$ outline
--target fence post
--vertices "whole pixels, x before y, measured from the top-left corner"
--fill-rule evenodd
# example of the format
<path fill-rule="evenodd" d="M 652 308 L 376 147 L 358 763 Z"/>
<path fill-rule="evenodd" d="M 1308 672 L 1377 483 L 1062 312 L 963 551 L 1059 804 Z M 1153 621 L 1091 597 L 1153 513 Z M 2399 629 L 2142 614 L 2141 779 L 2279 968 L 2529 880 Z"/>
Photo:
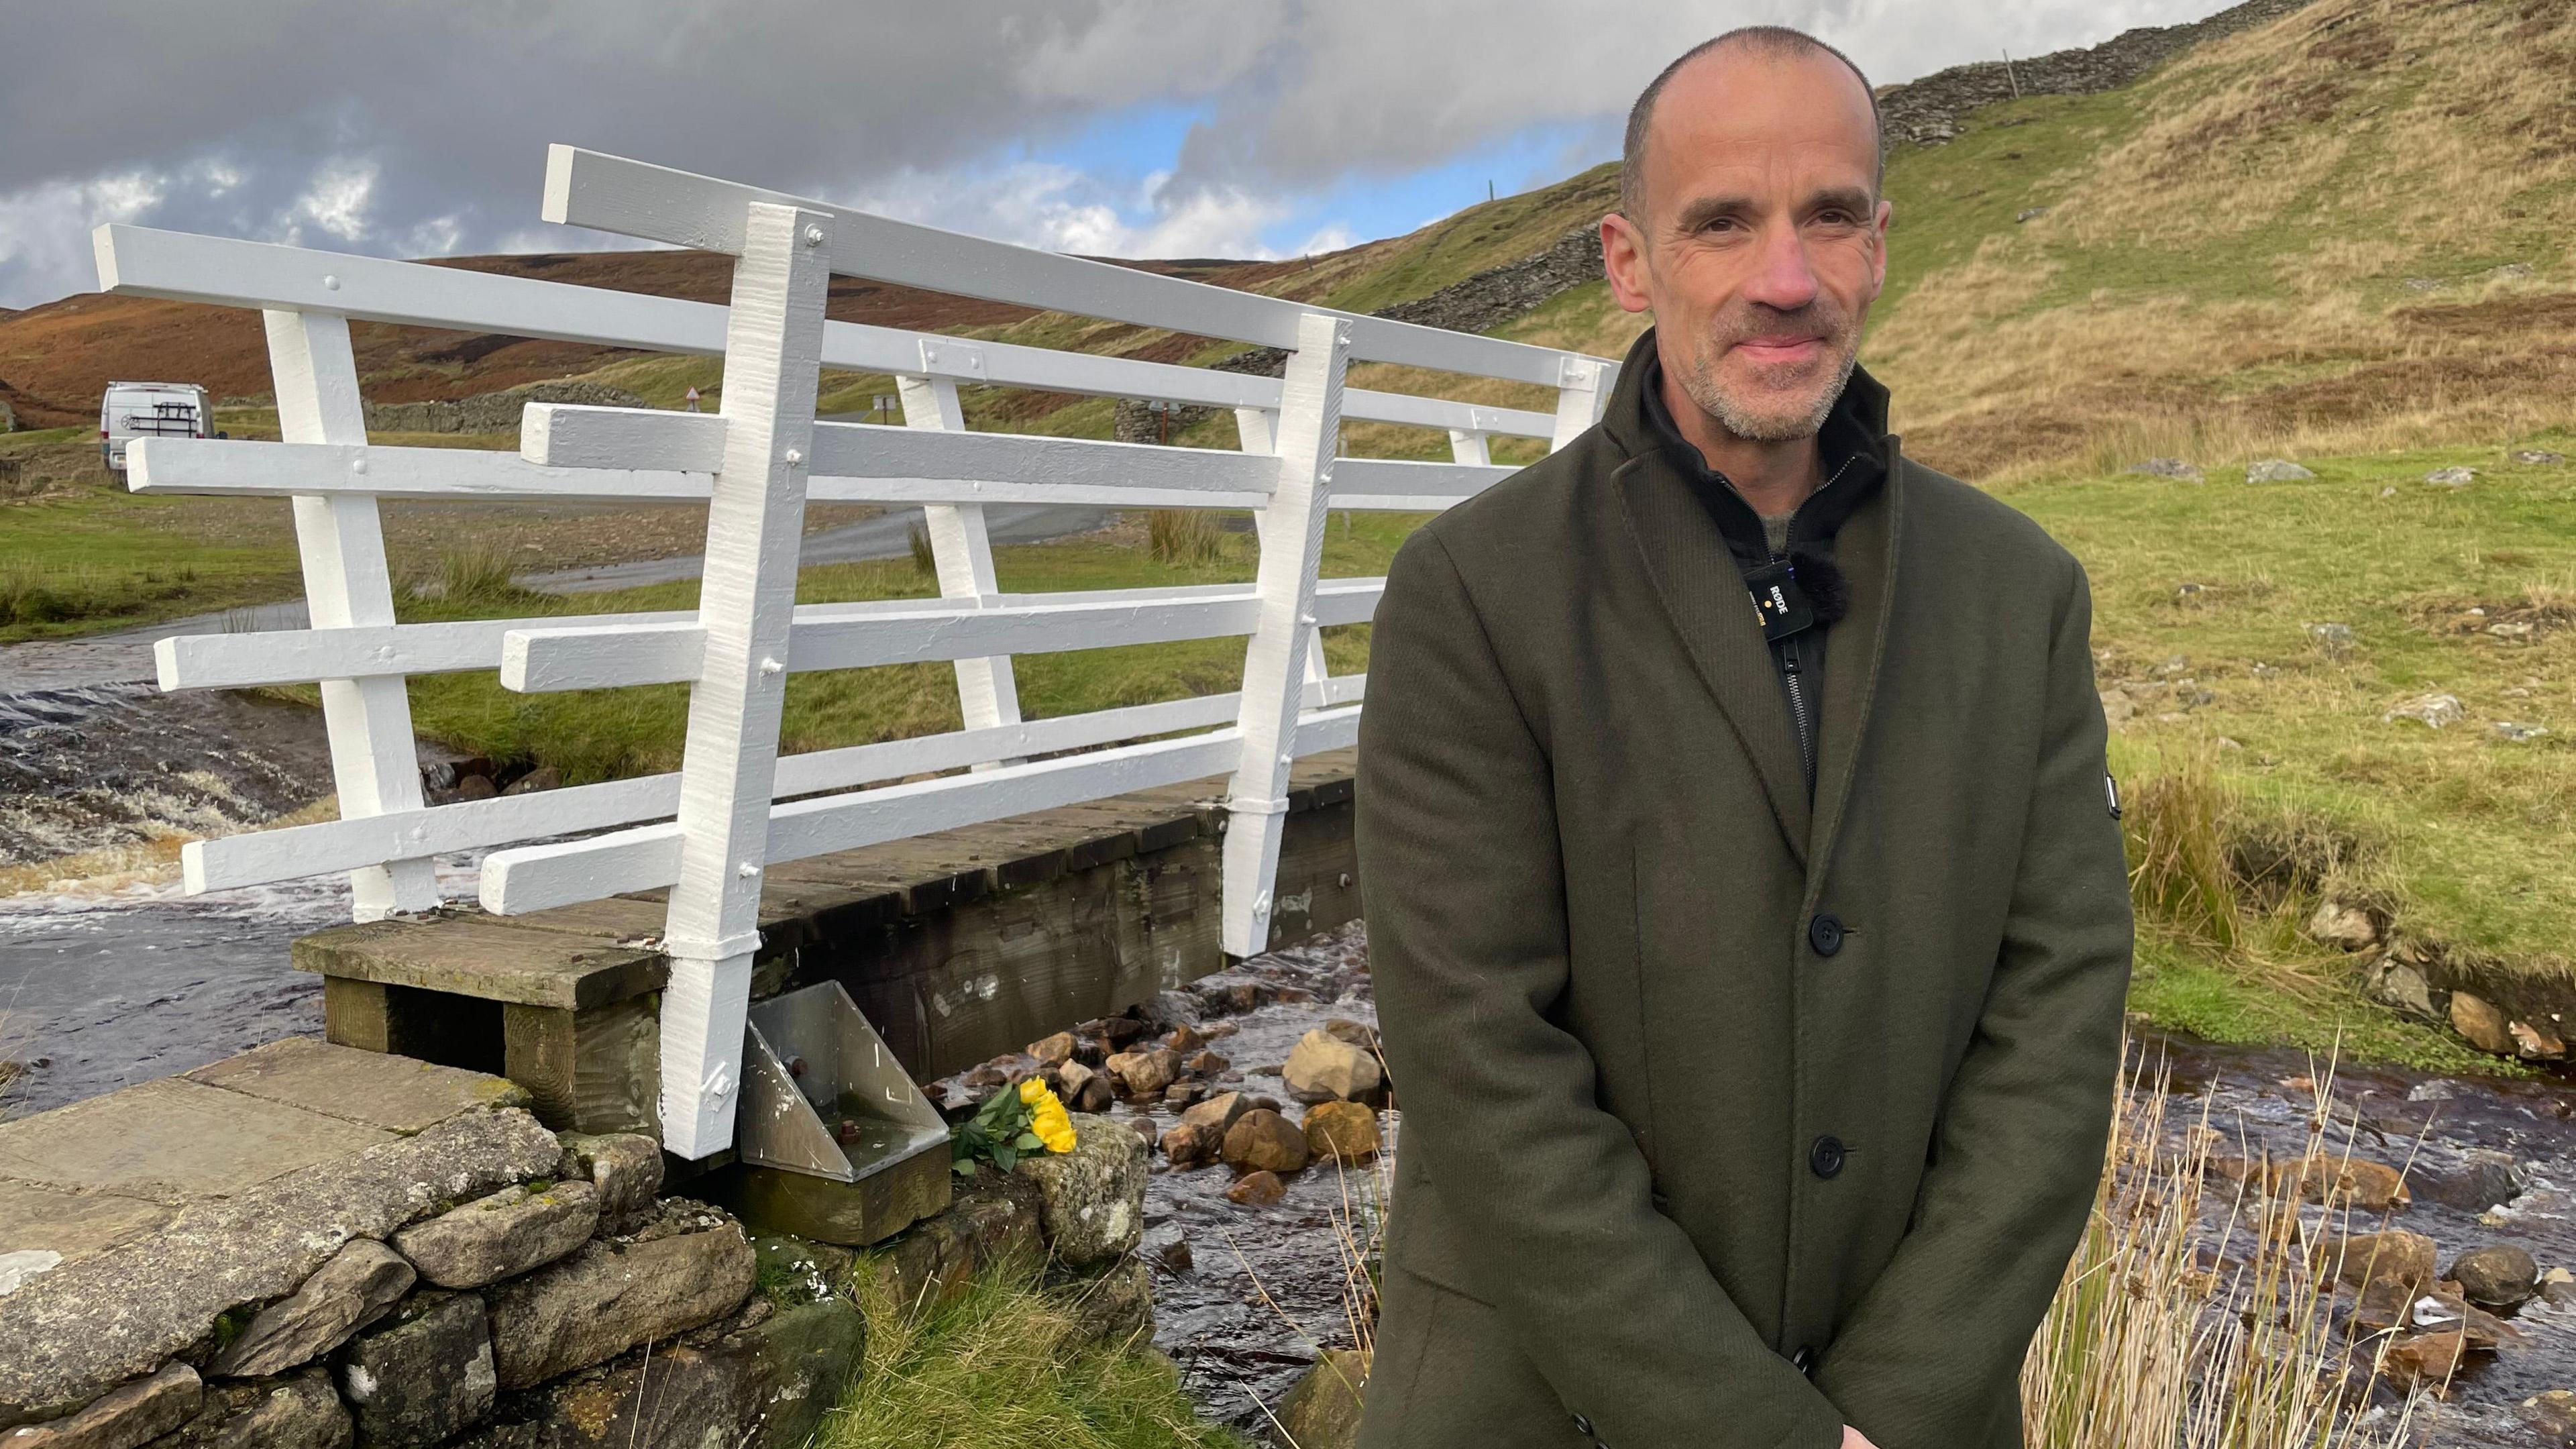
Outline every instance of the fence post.
<path fill-rule="evenodd" d="M 1279 416 L 1276 409 L 1237 408 L 1239 449 L 1244 452 L 1264 456 L 1276 456 Z M 1320 686 L 1329 678 L 1321 631 L 1319 625 L 1310 631 L 1304 680 L 1309 685 Z M 1274 509 L 1256 511 L 1254 519 L 1259 544 L 1266 557 L 1272 526 L 1277 516 Z"/>
<path fill-rule="evenodd" d="M 702 665 L 691 694 L 677 819 L 682 839 L 678 877 L 670 895 L 665 942 L 671 974 L 660 1008 L 663 1146 L 685 1159 L 706 1158 L 732 1141 L 779 735 L 819 373 L 832 219 L 826 214 L 758 201 L 750 205 L 728 313 L 721 409 L 728 425 L 722 464 L 714 479 L 699 619 L 705 639 Z"/>
<path fill-rule="evenodd" d="M 340 814 L 347 819 L 418 809 L 424 804 L 405 682 L 400 676 L 320 681 Z M 311 627 L 318 629 L 389 625 L 396 622 L 377 502 L 371 495 L 295 496 L 292 503 Z M 282 442 L 364 445 L 368 437 L 347 319 L 339 314 L 267 310 L 264 319 Z M 413 859 L 351 870 L 354 918 L 363 922 L 439 904 L 431 859 Z"/>
<path fill-rule="evenodd" d="M 942 598 L 988 601 L 999 591 L 982 505 L 931 505 L 924 506 L 925 522 L 932 547 Z M 954 661 L 964 728 L 973 729 L 1021 723 L 1012 658 L 1005 655 Z M 906 427 L 958 433 L 966 430 L 953 378 L 897 377 Z M 1015 758 L 980 762 L 971 769 L 981 772 L 1021 761 Z"/>
<path fill-rule="evenodd" d="M 1247 648 L 1239 717 L 1242 751 L 1228 791 L 1229 824 L 1223 849 L 1222 950 L 1236 957 L 1250 956 L 1266 949 L 1276 865 L 1282 838 L 1295 736 L 1316 635 L 1314 601 L 1337 442 L 1349 343 L 1347 322 L 1332 315 L 1308 313 L 1298 323 L 1298 346 L 1287 361 L 1277 433 L 1278 485 L 1267 510 L 1255 587 L 1260 616 Z"/>
<path fill-rule="evenodd" d="M 1563 448 L 1600 419 L 1607 403 L 1603 364 L 1595 358 L 1568 356 L 1560 359 L 1560 390 L 1550 451 Z"/>

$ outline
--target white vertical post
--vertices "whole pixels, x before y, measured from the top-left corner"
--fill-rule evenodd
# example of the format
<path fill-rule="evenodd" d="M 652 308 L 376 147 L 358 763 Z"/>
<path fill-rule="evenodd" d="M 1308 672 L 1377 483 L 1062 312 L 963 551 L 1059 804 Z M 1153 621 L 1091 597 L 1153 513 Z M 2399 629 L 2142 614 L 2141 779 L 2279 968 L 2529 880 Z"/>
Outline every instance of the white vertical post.
<path fill-rule="evenodd" d="M 1603 364 L 1596 359 L 1568 355 L 1560 360 L 1560 389 L 1550 450 L 1563 448 L 1600 419 L 1607 404 Z"/>
<path fill-rule="evenodd" d="M 662 1129 L 664 1148 L 686 1159 L 705 1158 L 732 1142 L 777 750 L 820 364 L 831 225 L 827 214 L 753 202 L 734 271 L 721 397 L 728 428 L 722 465 L 714 480 L 699 617 L 705 640 L 702 667 L 691 696 L 677 821 L 682 838 L 678 877 L 670 897 L 665 943 L 671 972 L 661 1008 Z"/>
<path fill-rule="evenodd" d="M 423 800 L 405 681 L 399 676 L 320 681 L 340 814 L 349 819 L 422 808 Z M 292 500 L 311 626 L 318 629 L 394 624 L 390 579 L 375 497 L 359 495 L 299 496 Z M 264 316 L 282 439 L 288 443 L 365 444 L 367 434 L 347 319 L 337 314 L 270 310 Z M 433 907 L 438 903 L 432 860 L 414 859 L 352 870 L 353 914 L 361 922 Z"/>
<path fill-rule="evenodd" d="M 1278 412 L 1272 409 L 1237 408 L 1239 450 L 1256 455 L 1275 456 L 1277 447 Z M 1329 676 L 1319 625 L 1310 632 L 1304 680 L 1311 685 L 1321 685 Z M 1265 508 L 1255 512 L 1256 534 L 1266 558 L 1272 528 L 1277 516 L 1275 510 Z"/>
<path fill-rule="evenodd" d="M 942 597 L 989 602 L 999 591 L 982 505 L 925 505 L 924 512 Z M 1012 658 L 1005 655 L 954 661 L 964 728 L 976 729 L 1021 723 Z M 954 379 L 897 377 L 907 427 L 955 433 L 965 431 Z M 1021 762 L 1017 758 L 981 762 L 971 768 L 979 772 Z"/>
<path fill-rule="evenodd" d="M 1449 430 L 1454 462 L 1464 465 L 1489 466 L 1490 462 L 1488 435 L 1482 432 L 1454 428 Z M 1560 411 L 1560 429 L 1563 420 Z M 1562 408 L 1563 397 L 1561 393 L 1560 402 Z"/>
<path fill-rule="evenodd" d="M 1266 949 L 1295 733 L 1316 633 L 1314 603 L 1339 425 L 1348 350 L 1348 323 L 1327 314 L 1306 314 L 1299 322 L 1298 346 L 1288 359 L 1277 431 L 1278 485 L 1267 510 L 1255 590 L 1260 615 L 1247 649 L 1238 725 L 1242 733 L 1241 755 L 1228 792 L 1229 825 L 1223 849 L 1222 950 L 1242 958 Z"/>

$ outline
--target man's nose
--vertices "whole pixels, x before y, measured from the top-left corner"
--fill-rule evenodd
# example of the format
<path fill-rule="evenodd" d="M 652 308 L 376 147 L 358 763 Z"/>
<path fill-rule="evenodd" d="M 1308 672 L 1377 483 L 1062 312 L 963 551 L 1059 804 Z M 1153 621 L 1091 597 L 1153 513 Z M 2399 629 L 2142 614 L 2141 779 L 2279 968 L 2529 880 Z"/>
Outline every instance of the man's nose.
<path fill-rule="evenodd" d="M 1753 273 L 1745 288 L 1746 299 L 1786 312 L 1804 307 L 1814 299 L 1820 287 L 1814 269 L 1810 265 L 1801 231 L 1793 223 L 1774 224 L 1763 229 Z"/>

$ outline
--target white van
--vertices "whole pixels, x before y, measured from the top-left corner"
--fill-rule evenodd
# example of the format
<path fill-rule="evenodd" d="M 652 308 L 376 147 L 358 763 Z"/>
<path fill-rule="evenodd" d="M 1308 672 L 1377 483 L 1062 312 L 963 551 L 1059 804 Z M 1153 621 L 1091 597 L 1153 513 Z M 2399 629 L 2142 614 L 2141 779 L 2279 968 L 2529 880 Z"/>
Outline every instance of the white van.
<path fill-rule="evenodd" d="M 103 396 L 100 419 L 102 462 L 112 473 L 125 471 L 125 445 L 133 438 L 158 436 L 204 438 L 212 436 L 212 416 L 205 389 L 199 385 L 152 382 L 110 382 Z"/>

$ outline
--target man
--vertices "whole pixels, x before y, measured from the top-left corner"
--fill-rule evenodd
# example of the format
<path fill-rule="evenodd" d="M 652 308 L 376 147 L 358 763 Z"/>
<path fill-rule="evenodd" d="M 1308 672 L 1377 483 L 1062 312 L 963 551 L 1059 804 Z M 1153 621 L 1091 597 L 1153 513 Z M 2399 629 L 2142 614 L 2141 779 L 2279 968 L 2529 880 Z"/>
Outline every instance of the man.
<path fill-rule="evenodd" d="M 1360 733 L 1357 836 L 1384 1045 L 1404 1115 L 1361 1448 L 1998 1449 L 2022 1444 L 2016 1374 L 2088 1216 L 2107 1138 L 2133 932 L 2089 639 L 2089 592 L 2080 566 L 2017 511 L 1902 456 L 1886 428 L 1887 392 L 1853 363 L 1886 263 L 1879 134 L 1869 86 L 1841 55 L 1796 32 L 1754 28 L 1685 55 L 1641 97 L 1630 123 L 1620 211 L 1601 222 L 1612 290 L 1656 323 L 1632 348 L 1599 426 L 1408 537 L 1388 568 Z"/>

